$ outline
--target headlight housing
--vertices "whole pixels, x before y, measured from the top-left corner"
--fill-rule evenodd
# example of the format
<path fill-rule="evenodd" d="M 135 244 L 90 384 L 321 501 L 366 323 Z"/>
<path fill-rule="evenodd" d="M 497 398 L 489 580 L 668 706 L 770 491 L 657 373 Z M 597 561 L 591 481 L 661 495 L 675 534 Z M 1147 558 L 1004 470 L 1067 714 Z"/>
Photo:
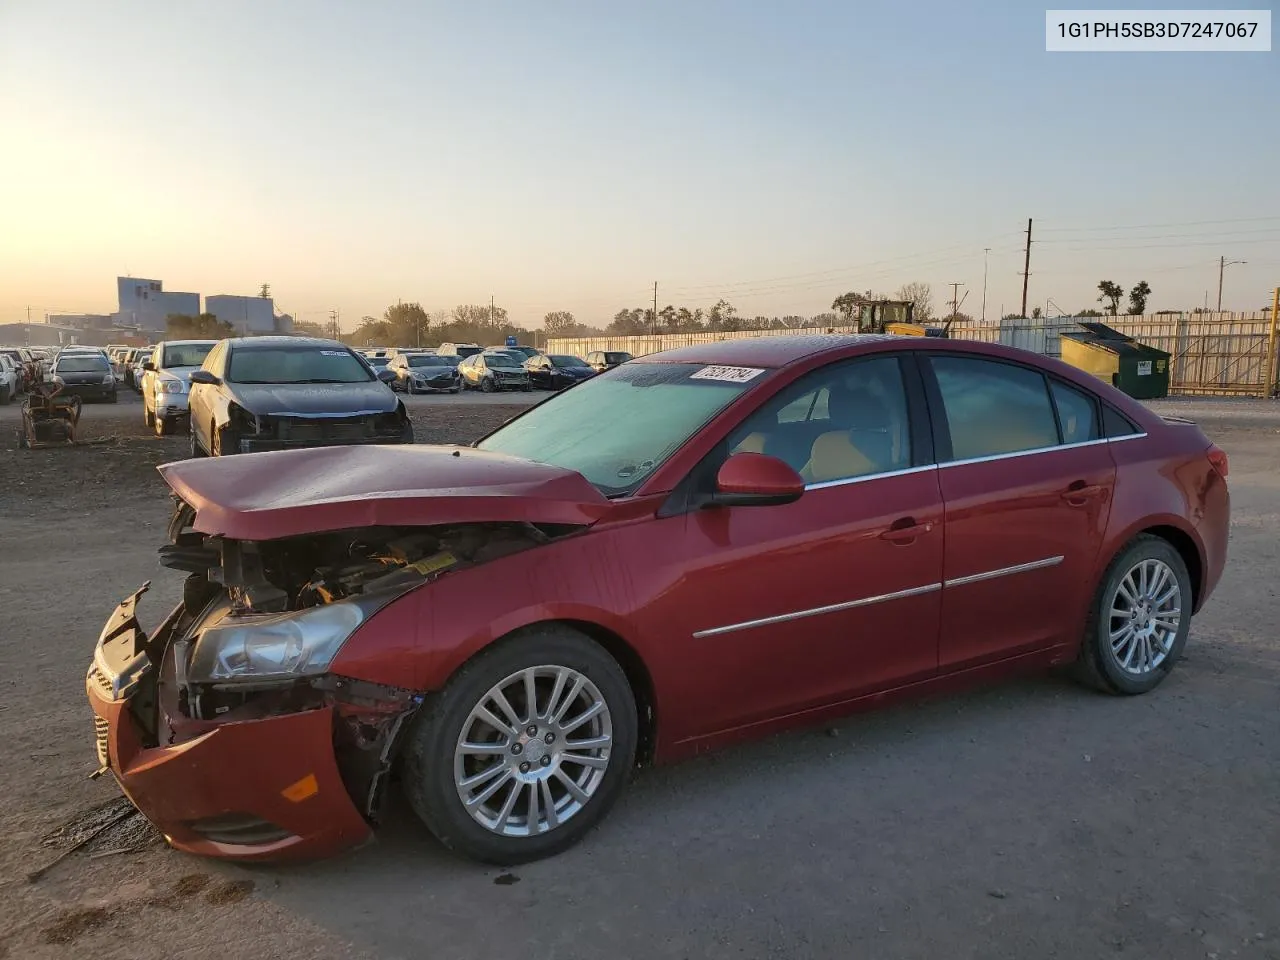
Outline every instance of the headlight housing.
<path fill-rule="evenodd" d="M 347 638 L 382 604 L 370 605 L 352 601 L 338 602 L 286 613 L 229 618 L 199 633 L 186 671 L 189 681 L 208 683 L 291 679 L 324 674 Z"/>
<path fill-rule="evenodd" d="M 156 392 L 164 394 L 181 394 L 186 391 L 185 384 L 181 379 L 167 378 L 156 380 Z"/>

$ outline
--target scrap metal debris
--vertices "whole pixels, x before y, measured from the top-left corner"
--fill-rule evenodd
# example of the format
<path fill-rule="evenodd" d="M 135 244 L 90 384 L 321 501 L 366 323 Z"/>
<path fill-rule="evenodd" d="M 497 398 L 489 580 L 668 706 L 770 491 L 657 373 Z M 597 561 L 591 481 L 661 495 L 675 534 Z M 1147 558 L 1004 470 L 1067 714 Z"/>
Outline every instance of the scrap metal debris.
<path fill-rule="evenodd" d="M 28 882 L 33 883 L 39 880 L 52 868 L 74 853 L 83 851 L 91 856 L 139 852 L 162 839 L 159 833 L 133 806 L 125 797 L 119 797 L 83 812 L 53 830 L 41 839 L 41 846 L 60 851 L 52 860 L 27 874 Z"/>

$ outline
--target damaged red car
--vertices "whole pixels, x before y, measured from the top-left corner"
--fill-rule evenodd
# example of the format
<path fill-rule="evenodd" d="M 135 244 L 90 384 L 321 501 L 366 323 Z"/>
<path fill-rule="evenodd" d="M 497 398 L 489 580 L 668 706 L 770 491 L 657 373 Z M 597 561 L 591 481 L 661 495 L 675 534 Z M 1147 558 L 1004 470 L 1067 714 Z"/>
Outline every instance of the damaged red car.
<path fill-rule="evenodd" d="M 368 841 L 393 783 L 443 844 L 473 858 L 505 865 L 553 854 L 574 843 L 609 811 L 636 764 L 664 761 L 926 691 L 1061 665 L 1115 695 L 1150 692 L 1168 674 L 1225 566 L 1229 507 L 1226 457 L 1193 423 L 1159 416 L 1113 388 L 1057 361 L 995 345 L 921 337 L 770 337 L 696 346 L 632 360 L 532 408 L 471 446 L 329 447 L 170 463 L 159 468 L 177 504 L 161 564 L 186 575 L 182 602 L 152 631 L 138 625 L 139 591 L 119 605 L 101 634 L 87 679 L 100 765 L 177 849 L 242 861 L 318 857 Z"/>

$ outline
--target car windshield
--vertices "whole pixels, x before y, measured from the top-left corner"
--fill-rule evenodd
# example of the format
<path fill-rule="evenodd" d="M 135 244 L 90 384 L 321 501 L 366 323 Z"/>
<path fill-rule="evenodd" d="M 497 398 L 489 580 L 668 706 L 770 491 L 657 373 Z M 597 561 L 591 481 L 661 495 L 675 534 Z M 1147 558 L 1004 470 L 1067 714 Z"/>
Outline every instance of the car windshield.
<path fill-rule="evenodd" d="M 164 368 L 183 367 L 197 367 L 202 365 L 205 359 L 215 345 L 214 343 L 202 343 L 200 344 L 167 344 L 163 349 L 160 366 Z M 140 355 L 140 359 L 145 359 L 146 353 Z"/>
<path fill-rule="evenodd" d="M 96 354 L 82 354 L 64 357 L 57 362 L 57 371 L 67 373 L 80 373 L 106 371 L 109 367 L 108 361 L 103 356 Z"/>
<path fill-rule="evenodd" d="M 449 360 L 437 355 L 413 355 L 408 358 L 408 362 L 411 367 L 444 366 L 452 366 Z"/>
<path fill-rule="evenodd" d="M 480 449 L 504 453 L 577 471 L 607 496 L 623 496 L 632 491 L 707 422 L 757 381 L 758 370 L 709 367 L 699 364 L 643 363 L 619 368 L 584 381 L 550 401 L 538 405 L 477 444 Z"/>
<path fill-rule="evenodd" d="M 282 346 L 241 348 L 232 351 L 226 381 L 251 384 L 362 383 L 374 379 L 370 369 L 347 349 L 306 346 Z"/>
<path fill-rule="evenodd" d="M 489 353 L 485 355 L 486 365 L 490 367 L 503 368 L 518 368 L 522 365 L 522 360 L 509 354 L 503 353 Z"/>
<path fill-rule="evenodd" d="M 585 361 L 575 356 L 561 355 L 550 355 L 550 361 L 554 366 L 562 368 L 576 368 L 586 366 Z"/>

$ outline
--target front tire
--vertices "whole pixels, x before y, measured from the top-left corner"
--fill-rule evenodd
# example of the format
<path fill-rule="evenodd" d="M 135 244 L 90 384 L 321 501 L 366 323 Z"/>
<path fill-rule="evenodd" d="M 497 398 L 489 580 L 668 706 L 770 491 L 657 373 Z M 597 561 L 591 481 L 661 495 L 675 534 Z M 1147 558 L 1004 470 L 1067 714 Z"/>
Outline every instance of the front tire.
<path fill-rule="evenodd" d="M 492 393 L 495 389 L 495 384 L 491 379 L 486 378 L 481 381 L 480 388 L 483 393 Z"/>
<path fill-rule="evenodd" d="M 1177 550 L 1164 539 L 1144 534 L 1134 539 L 1112 560 L 1095 595 L 1075 671 L 1079 680 L 1109 694 L 1124 695 L 1144 694 L 1162 683 L 1185 648 L 1190 626 L 1193 591 L 1187 567 Z"/>
<path fill-rule="evenodd" d="M 189 434 L 190 448 L 190 458 L 194 459 L 207 456 L 206 452 L 200 444 L 195 431 L 194 422 L 190 426 Z"/>
<path fill-rule="evenodd" d="M 411 807 L 443 845 L 465 856 L 493 864 L 512 865 L 559 854 L 579 841 L 608 811 L 623 790 L 634 763 L 638 730 L 636 706 L 627 678 L 616 661 L 589 637 L 566 626 L 546 625 L 527 629 L 488 649 L 463 666 L 422 710 L 405 743 L 404 786 Z"/>
<path fill-rule="evenodd" d="M 414 382 L 411 378 L 407 382 L 407 392 L 412 395 L 416 394 L 417 390 Z"/>

